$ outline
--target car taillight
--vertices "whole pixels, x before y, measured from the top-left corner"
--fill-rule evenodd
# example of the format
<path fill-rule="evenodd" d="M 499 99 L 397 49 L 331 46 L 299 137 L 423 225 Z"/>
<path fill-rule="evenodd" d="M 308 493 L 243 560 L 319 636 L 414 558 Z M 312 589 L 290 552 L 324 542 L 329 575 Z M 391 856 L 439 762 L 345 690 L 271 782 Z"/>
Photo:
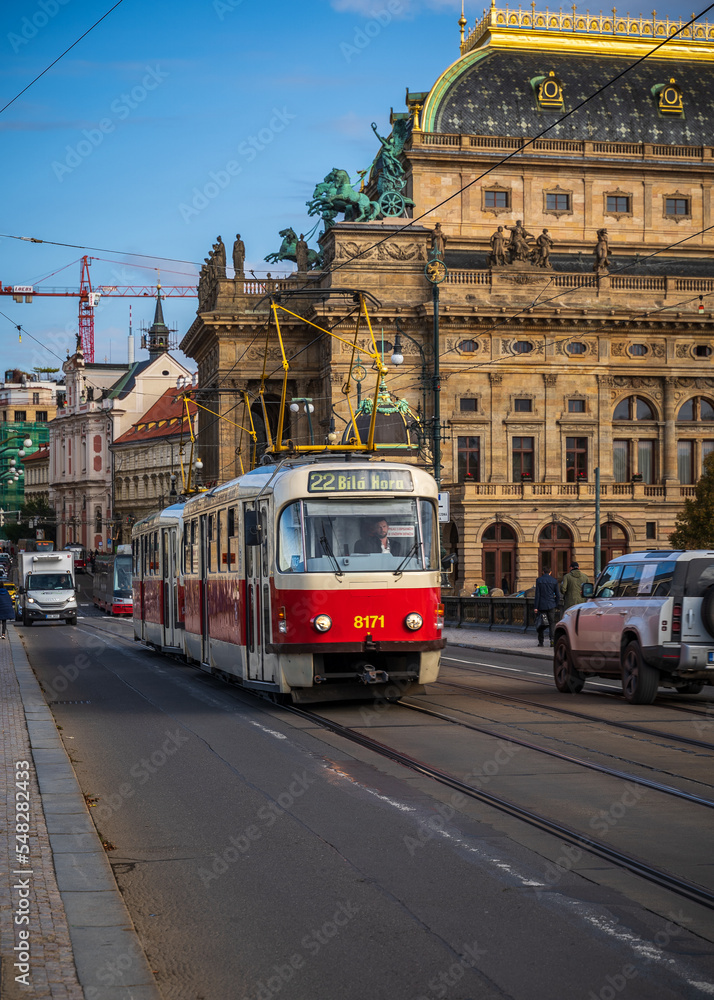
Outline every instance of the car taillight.
<path fill-rule="evenodd" d="M 671 630 L 672 638 L 681 638 L 681 627 L 682 605 L 675 604 L 673 608 L 672 617 L 672 626 Z"/>

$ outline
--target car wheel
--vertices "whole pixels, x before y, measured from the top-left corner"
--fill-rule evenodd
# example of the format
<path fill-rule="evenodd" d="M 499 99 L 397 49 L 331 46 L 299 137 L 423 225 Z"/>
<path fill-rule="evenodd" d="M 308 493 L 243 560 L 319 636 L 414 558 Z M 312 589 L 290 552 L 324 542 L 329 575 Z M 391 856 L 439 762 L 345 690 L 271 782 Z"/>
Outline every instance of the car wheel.
<path fill-rule="evenodd" d="M 559 692 L 575 694 L 582 691 L 585 680 L 582 674 L 574 667 L 572 653 L 568 639 L 565 635 L 561 634 L 556 639 L 554 654 L 554 666 L 553 664 L 555 686 Z"/>
<path fill-rule="evenodd" d="M 625 650 L 622 663 L 622 682 L 624 698 L 631 704 L 652 704 L 656 697 L 659 684 L 659 672 L 648 664 L 644 662 L 639 644 L 634 641 L 629 643 Z"/>
<path fill-rule="evenodd" d="M 66 620 L 66 624 L 76 626 L 77 624 L 77 619 L 78 618 L 74 617 L 73 618 L 69 618 Z"/>
<path fill-rule="evenodd" d="M 27 616 L 23 615 L 22 621 L 24 626 L 29 627 L 33 626 L 33 621 L 29 618 Z"/>
<path fill-rule="evenodd" d="M 703 690 L 704 684 L 701 682 L 692 682 L 676 687 L 677 693 L 688 695 L 694 695 L 699 694 Z"/>

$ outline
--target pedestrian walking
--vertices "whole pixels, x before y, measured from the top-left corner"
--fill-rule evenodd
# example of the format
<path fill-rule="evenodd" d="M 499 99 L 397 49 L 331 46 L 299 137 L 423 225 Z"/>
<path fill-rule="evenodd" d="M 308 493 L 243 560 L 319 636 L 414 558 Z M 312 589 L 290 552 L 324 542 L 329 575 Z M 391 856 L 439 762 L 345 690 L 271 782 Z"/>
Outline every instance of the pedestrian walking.
<path fill-rule="evenodd" d="M 563 596 L 564 602 L 564 610 L 582 602 L 582 585 L 589 582 L 589 578 L 580 570 L 578 562 L 572 562 L 570 568 L 570 572 L 565 575 L 560 585 L 560 590 Z"/>
<path fill-rule="evenodd" d="M 560 594 L 557 580 L 551 574 L 550 569 L 545 569 L 542 575 L 537 578 L 535 586 L 534 608 L 539 647 L 544 645 L 544 633 L 546 626 L 549 630 L 550 645 L 554 646 L 554 627 Z"/>
<path fill-rule="evenodd" d="M 0 581 L 0 639 L 6 639 L 6 623 L 8 619 L 14 620 L 15 616 L 15 608 L 10 593 Z"/>

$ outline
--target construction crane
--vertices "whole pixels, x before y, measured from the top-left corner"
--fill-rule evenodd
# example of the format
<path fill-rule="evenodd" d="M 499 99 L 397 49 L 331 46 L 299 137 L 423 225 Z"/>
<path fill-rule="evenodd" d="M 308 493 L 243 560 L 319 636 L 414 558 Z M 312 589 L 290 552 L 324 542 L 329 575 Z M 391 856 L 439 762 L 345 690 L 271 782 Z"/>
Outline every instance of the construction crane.
<path fill-rule="evenodd" d="M 39 288 L 29 285 L 4 285 L 0 281 L 0 295 L 12 296 L 16 302 L 32 303 L 34 296 L 79 297 L 79 311 L 78 328 L 85 360 L 89 362 L 94 362 L 94 310 L 103 296 L 118 297 L 140 297 L 155 298 L 159 289 L 162 297 L 193 297 L 197 295 L 197 285 L 133 285 L 129 286 L 101 285 L 93 289 L 89 271 L 91 261 L 99 258 L 83 256 L 80 261 L 81 268 L 79 289 L 67 288 Z"/>

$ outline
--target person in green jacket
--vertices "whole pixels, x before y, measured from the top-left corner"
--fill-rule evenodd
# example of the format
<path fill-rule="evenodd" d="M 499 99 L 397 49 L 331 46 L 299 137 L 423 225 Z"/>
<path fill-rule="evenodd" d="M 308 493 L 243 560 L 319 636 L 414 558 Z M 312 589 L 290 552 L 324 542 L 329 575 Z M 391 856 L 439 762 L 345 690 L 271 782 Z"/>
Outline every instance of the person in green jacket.
<path fill-rule="evenodd" d="M 582 585 L 589 582 L 588 577 L 580 570 L 578 562 L 572 562 L 569 573 L 565 575 L 560 585 L 560 589 L 564 600 L 564 610 L 582 602 Z"/>

